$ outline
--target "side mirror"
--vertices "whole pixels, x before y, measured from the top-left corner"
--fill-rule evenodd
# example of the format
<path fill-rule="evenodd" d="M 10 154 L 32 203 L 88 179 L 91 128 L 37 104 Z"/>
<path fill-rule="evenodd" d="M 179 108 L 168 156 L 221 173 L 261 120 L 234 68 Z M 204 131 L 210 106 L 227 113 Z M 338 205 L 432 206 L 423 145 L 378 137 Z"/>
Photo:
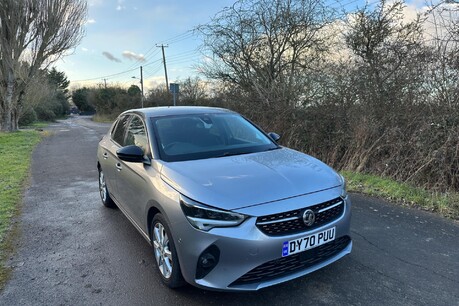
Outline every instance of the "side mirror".
<path fill-rule="evenodd" d="M 116 155 L 117 153 L 118 158 L 124 161 L 138 163 L 144 162 L 144 154 L 143 150 L 139 147 L 134 145 L 130 145 L 121 148 L 117 150 Z"/>
<path fill-rule="evenodd" d="M 276 133 L 272 132 L 269 132 L 268 135 L 270 138 L 276 142 L 282 137 Z"/>

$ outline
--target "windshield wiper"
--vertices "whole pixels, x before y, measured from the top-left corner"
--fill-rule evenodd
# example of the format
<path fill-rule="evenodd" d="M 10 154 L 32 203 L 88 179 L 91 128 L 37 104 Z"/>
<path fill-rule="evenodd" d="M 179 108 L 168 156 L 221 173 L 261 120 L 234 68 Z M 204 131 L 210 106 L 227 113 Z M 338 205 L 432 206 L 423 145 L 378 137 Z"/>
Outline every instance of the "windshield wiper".
<path fill-rule="evenodd" d="M 220 153 L 219 157 L 234 156 L 236 155 L 247 154 L 246 152 L 225 152 L 221 154 Z"/>
<path fill-rule="evenodd" d="M 246 154 L 255 153 L 250 151 L 248 152 L 230 152 L 226 151 L 228 152 L 223 152 L 223 153 L 215 157 L 224 157 L 231 156 L 242 155 Z"/>
<path fill-rule="evenodd" d="M 279 146 L 276 146 L 276 147 L 265 149 L 267 150 L 261 151 L 255 151 L 239 152 L 241 151 L 231 152 L 227 151 L 222 153 L 222 154 L 217 155 L 216 157 L 223 157 L 239 155 L 249 154 L 259 152 L 269 151 L 279 149 L 283 147 Z"/>

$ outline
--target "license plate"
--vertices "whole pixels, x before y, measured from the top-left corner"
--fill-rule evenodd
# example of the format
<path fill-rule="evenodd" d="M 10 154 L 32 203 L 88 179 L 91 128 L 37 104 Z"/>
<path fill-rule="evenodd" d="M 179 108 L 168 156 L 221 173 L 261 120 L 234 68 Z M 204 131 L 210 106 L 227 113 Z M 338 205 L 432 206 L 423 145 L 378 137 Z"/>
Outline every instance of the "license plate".
<path fill-rule="evenodd" d="M 293 240 L 283 242 L 282 255 L 283 257 L 287 256 L 306 251 L 324 244 L 334 240 L 335 238 L 335 227 L 333 227 L 317 233 L 301 238 Z"/>

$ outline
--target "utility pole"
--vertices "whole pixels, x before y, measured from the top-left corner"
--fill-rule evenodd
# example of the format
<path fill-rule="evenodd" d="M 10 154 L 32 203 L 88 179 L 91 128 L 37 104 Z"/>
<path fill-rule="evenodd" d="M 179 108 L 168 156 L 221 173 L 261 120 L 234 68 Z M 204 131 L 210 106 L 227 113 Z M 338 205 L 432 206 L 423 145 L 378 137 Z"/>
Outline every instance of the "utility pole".
<path fill-rule="evenodd" d="M 105 89 L 107 88 L 107 84 L 106 81 L 108 80 L 104 78 L 103 81 L 104 81 L 104 85 Z"/>
<path fill-rule="evenodd" d="M 144 95 L 143 78 L 143 68 L 144 67 L 140 66 L 140 75 L 141 91 L 141 107 L 144 108 Z"/>
<path fill-rule="evenodd" d="M 167 74 L 166 63 L 164 47 L 168 47 L 166 44 L 166 46 L 162 44 L 160 45 L 156 45 L 157 47 L 161 47 L 162 50 L 163 60 L 165 74 L 166 84 L 166 91 L 169 91 L 168 77 Z"/>

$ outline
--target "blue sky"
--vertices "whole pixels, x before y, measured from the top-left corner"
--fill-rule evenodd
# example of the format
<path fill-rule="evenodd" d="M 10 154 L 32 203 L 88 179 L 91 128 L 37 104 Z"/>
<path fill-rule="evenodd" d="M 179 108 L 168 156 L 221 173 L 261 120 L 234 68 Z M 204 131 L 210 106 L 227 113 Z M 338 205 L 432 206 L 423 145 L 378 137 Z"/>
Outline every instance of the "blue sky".
<path fill-rule="evenodd" d="M 74 49 L 72 54 L 66 56 L 55 64 L 57 69 L 65 72 L 73 86 L 77 84 L 91 85 L 103 82 L 104 77 L 108 84 L 113 83 L 128 86 L 139 83 L 132 76 L 141 77 L 138 69 L 115 76 L 110 75 L 136 68 L 143 64 L 145 83 L 147 88 L 164 81 L 164 71 L 162 61 L 161 49 L 156 47 L 157 43 L 168 45 L 165 49 L 169 82 L 198 74 L 193 67 L 202 57 L 197 49 L 200 44 L 200 40 L 190 32 L 195 26 L 208 22 L 215 14 L 224 8 L 233 4 L 234 0 L 199 0 L 194 1 L 174 0 L 88 0 L 88 20 L 85 26 L 86 34 L 79 45 Z"/>
<path fill-rule="evenodd" d="M 92 86 L 104 83 L 104 78 L 108 85 L 115 84 L 127 87 L 134 84 L 138 86 L 139 80 L 131 77 L 140 77 L 139 65 L 144 66 L 144 86 L 148 89 L 165 83 L 161 51 L 156 45 L 161 44 L 169 45 L 165 50 L 169 82 L 183 80 L 188 77 L 198 75 L 195 66 L 202 60 L 202 56 L 197 49 L 202 41 L 189 31 L 201 24 L 206 23 L 225 7 L 231 6 L 235 0 L 88 0 L 88 19 L 85 25 L 86 33 L 80 44 L 71 53 L 55 63 L 57 69 L 65 72 L 73 87 L 85 85 Z M 364 1 L 360 0 L 331 0 L 338 9 L 340 3 L 349 9 L 358 5 L 363 5 Z M 370 4 L 378 1 L 371 0 Z"/>

